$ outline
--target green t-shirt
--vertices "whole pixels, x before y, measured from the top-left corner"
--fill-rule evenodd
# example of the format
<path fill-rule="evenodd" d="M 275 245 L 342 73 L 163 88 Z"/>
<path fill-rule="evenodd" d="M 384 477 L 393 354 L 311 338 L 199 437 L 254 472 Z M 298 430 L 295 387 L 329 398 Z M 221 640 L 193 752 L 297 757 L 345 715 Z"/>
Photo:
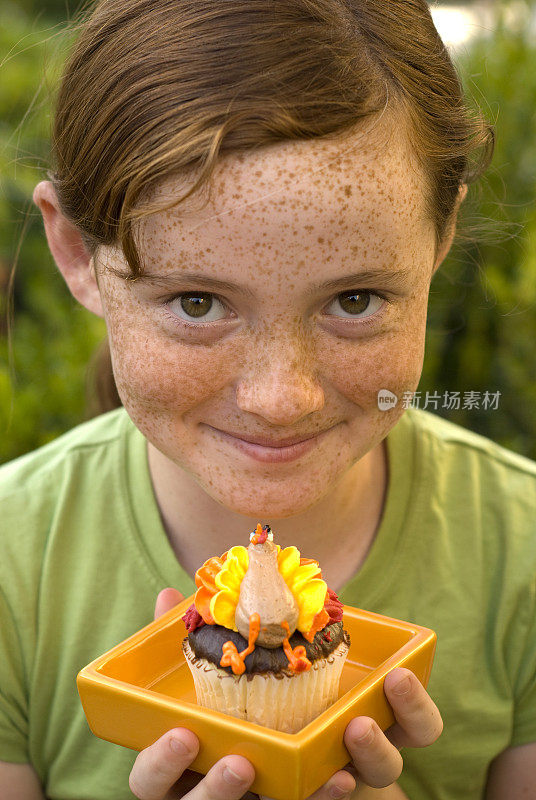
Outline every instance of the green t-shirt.
<path fill-rule="evenodd" d="M 195 588 L 193 580 L 179 565 L 162 526 L 148 471 L 146 441 L 121 408 L 82 425 L 48 445 L 0 468 L 0 760 L 33 763 L 50 800 L 120 800 L 132 797 L 127 778 L 137 753 L 95 738 L 88 729 L 74 680 L 83 666 L 152 620 L 156 593 L 172 585 L 188 596 Z M 399 783 L 412 800 L 481 800 L 488 764 L 504 748 L 536 740 L 536 464 L 426 412 L 409 408 L 388 436 L 389 487 L 379 531 L 363 566 L 338 595 L 345 603 L 431 627 L 439 636 L 429 690 L 442 712 L 445 732 L 428 748 L 403 751 L 405 766 Z"/>

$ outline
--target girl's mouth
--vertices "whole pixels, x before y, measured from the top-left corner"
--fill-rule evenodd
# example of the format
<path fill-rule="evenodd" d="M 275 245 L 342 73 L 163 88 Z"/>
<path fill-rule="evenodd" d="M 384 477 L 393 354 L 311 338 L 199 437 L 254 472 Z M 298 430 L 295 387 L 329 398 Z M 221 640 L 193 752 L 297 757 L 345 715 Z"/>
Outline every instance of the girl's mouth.
<path fill-rule="evenodd" d="M 251 436 L 244 434 L 231 433 L 211 426 L 207 426 L 222 439 L 255 460 L 266 463 L 284 463 L 292 461 L 304 455 L 316 447 L 320 441 L 333 427 L 308 436 L 295 437 L 278 440 L 271 439 L 267 437 Z"/>

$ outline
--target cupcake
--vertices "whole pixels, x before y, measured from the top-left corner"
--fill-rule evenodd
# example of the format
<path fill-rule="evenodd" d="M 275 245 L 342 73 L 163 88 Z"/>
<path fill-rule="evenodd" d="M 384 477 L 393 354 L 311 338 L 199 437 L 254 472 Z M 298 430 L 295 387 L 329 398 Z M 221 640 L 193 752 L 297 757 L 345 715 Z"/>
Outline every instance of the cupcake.
<path fill-rule="evenodd" d="M 259 526 L 250 536 L 249 547 L 235 546 L 221 556 L 208 559 L 194 576 L 197 589 L 194 601 L 183 616 L 188 632 L 182 644 L 184 655 L 192 674 L 198 703 L 212 709 L 284 732 L 296 733 L 337 700 L 340 677 L 350 644 L 349 634 L 343 629 L 341 603 L 334 592 L 327 587 L 317 561 L 302 557 L 294 545 L 283 549 L 274 543 L 270 526 Z"/>

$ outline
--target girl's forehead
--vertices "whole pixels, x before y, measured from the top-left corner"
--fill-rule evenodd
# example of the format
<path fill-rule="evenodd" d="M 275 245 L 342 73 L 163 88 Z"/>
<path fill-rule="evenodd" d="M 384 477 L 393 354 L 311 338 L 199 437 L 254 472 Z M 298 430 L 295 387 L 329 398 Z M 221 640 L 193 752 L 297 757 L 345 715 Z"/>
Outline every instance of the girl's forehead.
<path fill-rule="evenodd" d="M 227 154 L 219 162 L 212 177 L 209 190 L 187 199 L 184 203 L 146 218 L 141 226 L 138 239 L 142 252 L 151 253 L 151 263 L 161 271 L 196 265 L 214 268 L 214 258 L 221 266 L 239 256 L 252 255 L 252 263 L 305 263 L 308 254 L 327 263 L 337 251 L 341 259 L 381 261 L 411 257 L 416 246 L 426 246 L 425 238 L 433 239 L 433 224 L 426 214 L 424 179 L 406 136 L 393 130 L 389 137 L 370 137 L 358 131 L 340 142 L 320 140 L 285 142 L 246 154 Z M 175 177 L 164 184 L 152 198 L 158 202 L 182 196 L 191 184 L 184 179 Z"/>
<path fill-rule="evenodd" d="M 234 225 L 236 221 L 267 222 L 269 215 L 286 226 L 302 221 L 308 214 L 317 222 L 336 210 L 346 209 L 365 216 L 380 205 L 386 210 L 390 203 L 395 213 L 408 204 L 413 212 L 425 207 L 425 182 L 406 133 L 390 128 L 388 138 L 382 128 L 375 136 L 359 128 L 339 142 L 321 139 L 282 142 L 250 153 L 229 153 L 221 157 L 215 169 L 208 188 L 175 207 L 147 219 L 144 227 L 147 234 L 157 230 L 161 224 L 180 227 L 184 234 L 193 233 L 201 226 L 205 231 L 208 222 L 220 231 Z M 187 178 L 174 177 L 163 184 L 152 197 L 158 202 L 179 197 L 192 185 L 197 173 L 192 172 Z M 300 209 L 300 219 L 288 212 Z"/>

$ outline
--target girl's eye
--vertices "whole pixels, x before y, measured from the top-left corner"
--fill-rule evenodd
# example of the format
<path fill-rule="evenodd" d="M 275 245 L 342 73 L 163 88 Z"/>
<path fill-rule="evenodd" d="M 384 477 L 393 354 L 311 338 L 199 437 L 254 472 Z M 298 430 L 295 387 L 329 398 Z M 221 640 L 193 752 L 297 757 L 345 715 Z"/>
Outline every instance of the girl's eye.
<path fill-rule="evenodd" d="M 171 300 L 168 304 L 170 310 L 179 318 L 189 322 L 200 320 L 204 322 L 213 322 L 221 319 L 225 317 L 227 312 L 221 301 L 212 294 L 207 292 L 191 292 L 179 295 Z"/>
<path fill-rule="evenodd" d="M 372 292 L 363 290 L 354 290 L 340 293 L 329 305 L 325 307 L 325 313 L 343 318 L 357 319 L 370 316 L 376 312 L 383 304 L 385 299 L 381 296 Z"/>

